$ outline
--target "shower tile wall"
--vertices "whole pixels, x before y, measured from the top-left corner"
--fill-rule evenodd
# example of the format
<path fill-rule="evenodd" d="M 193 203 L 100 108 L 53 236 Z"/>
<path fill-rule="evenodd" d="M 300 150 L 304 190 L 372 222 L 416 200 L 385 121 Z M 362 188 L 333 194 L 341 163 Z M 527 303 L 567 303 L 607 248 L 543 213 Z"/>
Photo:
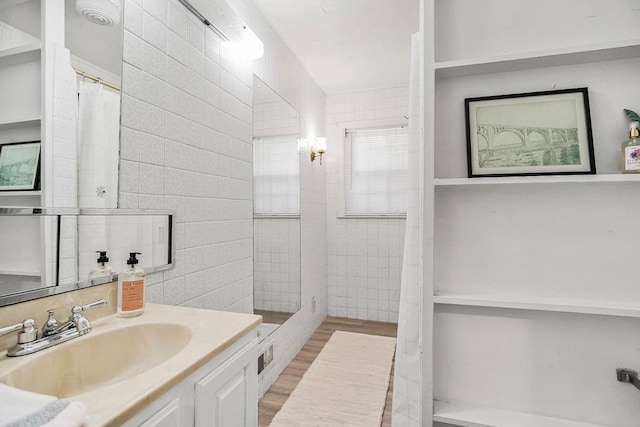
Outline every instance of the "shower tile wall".
<path fill-rule="evenodd" d="M 328 308 L 329 315 L 335 316 L 397 323 L 398 313 L 401 273 L 404 244 L 405 219 L 338 219 L 338 187 L 343 184 L 340 180 L 343 148 L 343 136 L 340 131 L 347 123 L 349 127 L 373 127 L 391 123 L 400 124 L 408 121 L 403 117 L 408 116 L 408 87 L 397 87 L 331 95 L 327 96 L 327 125 L 330 148 L 327 154 L 328 176 L 327 180 L 329 281 L 328 286 L 329 303 Z"/>
<path fill-rule="evenodd" d="M 243 312 L 252 312 L 253 261 L 252 256 L 252 73 L 232 59 L 211 30 L 207 29 L 176 0 L 126 0 L 124 14 L 125 32 L 124 36 L 120 184 L 120 208 L 170 208 L 177 212 L 176 243 L 177 248 L 175 269 L 149 277 L 149 301 L 169 304 Z"/>

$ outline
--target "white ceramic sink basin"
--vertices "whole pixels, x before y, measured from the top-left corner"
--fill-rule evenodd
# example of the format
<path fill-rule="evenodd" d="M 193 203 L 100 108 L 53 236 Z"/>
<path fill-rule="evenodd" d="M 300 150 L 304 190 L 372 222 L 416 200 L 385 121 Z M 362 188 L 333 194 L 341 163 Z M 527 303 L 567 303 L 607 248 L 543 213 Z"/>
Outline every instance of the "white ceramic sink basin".
<path fill-rule="evenodd" d="M 146 323 L 120 327 L 102 332 L 95 329 L 87 335 L 61 344 L 57 346 L 23 358 L 18 366 L 0 377 L 1 383 L 25 390 L 64 398 L 88 392 L 101 387 L 128 379 L 147 371 L 170 359 L 183 349 L 192 339 L 192 330 L 180 324 L 164 323 Z"/>

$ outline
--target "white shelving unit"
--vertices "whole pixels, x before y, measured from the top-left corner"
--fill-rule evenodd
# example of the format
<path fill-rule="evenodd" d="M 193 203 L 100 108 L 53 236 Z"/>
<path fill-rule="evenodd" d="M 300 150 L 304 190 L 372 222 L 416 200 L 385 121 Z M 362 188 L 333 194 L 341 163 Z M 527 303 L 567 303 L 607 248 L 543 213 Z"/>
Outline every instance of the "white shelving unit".
<path fill-rule="evenodd" d="M 433 199 L 434 227 L 424 235 L 433 237 L 433 270 L 426 280 L 434 317 L 425 317 L 425 328 L 433 328 L 433 395 L 426 386 L 424 406 L 433 404 L 433 420 L 438 426 L 497 427 L 573 427 L 600 426 L 632 427 L 640 417 L 636 389 L 616 381 L 615 368 L 621 363 L 640 370 L 635 351 L 640 342 L 629 343 L 626 335 L 640 327 L 640 291 L 631 266 L 639 233 L 632 225 L 640 209 L 640 175 L 619 174 L 619 152 L 627 124 L 622 109 L 640 109 L 640 81 L 635 77 L 640 67 L 640 27 L 624 26 L 632 11 L 622 3 L 607 9 L 594 0 L 571 4 L 542 0 L 534 4 L 520 0 L 506 8 L 493 1 L 425 0 L 426 31 L 432 31 L 435 41 L 432 51 L 427 36 L 425 66 L 425 88 L 425 146 L 434 150 L 426 153 L 425 161 L 433 161 L 425 174 L 425 204 Z M 589 90 L 597 174 L 467 178 L 464 98 L 541 91 L 588 86 Z"/>

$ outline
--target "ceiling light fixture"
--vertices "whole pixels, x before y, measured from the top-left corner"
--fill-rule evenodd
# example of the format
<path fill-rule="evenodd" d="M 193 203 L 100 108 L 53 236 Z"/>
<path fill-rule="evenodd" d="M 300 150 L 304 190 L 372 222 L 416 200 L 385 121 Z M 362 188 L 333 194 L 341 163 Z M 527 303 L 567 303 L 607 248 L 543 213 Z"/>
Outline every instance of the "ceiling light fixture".
<path fill-rule="evenodd" d="M 250 60 L 261 58 L 264 54 L 264 45 L 257 35 L 238 17 L 230 6 L 222 0 L 216 1 L 214 6 L 211 1 L 206 4 L 210 7 L 206 17 L 199 11 L 187 0 L 179 0 L 182 4 L 224 41 L 224 45 L 233 53 L 241 58 Z"/>

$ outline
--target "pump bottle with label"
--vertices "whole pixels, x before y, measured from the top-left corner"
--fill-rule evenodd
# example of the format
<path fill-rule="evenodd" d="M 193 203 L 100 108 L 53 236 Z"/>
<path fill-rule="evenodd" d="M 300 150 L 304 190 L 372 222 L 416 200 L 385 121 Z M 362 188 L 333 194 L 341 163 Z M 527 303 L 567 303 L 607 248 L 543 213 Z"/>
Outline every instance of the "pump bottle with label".
<path fill-rule="evenodd" d="M 98 278 L 102 277 L 110 279 L 114 277 L 116 273 L 115 269 L 108 264 L 109 260 L 107 256 L 107 251 L 96 251 L 99 255 L 97 261 L 98 265 L 93 269 L 90 272 L 88 277 L 90 281 Z"/>
<path fill-rule="evenodd" d="M 127 262 L 127 269 L 119 274 L 117 293 L 117 317 L 132 317 L 140 315 L 144 312 L 145 298 L 145 273 L 143 269 L 137 266 L 139 261 L 135 256 L 141 254 L 137 252 L 132 252 Z"/>

